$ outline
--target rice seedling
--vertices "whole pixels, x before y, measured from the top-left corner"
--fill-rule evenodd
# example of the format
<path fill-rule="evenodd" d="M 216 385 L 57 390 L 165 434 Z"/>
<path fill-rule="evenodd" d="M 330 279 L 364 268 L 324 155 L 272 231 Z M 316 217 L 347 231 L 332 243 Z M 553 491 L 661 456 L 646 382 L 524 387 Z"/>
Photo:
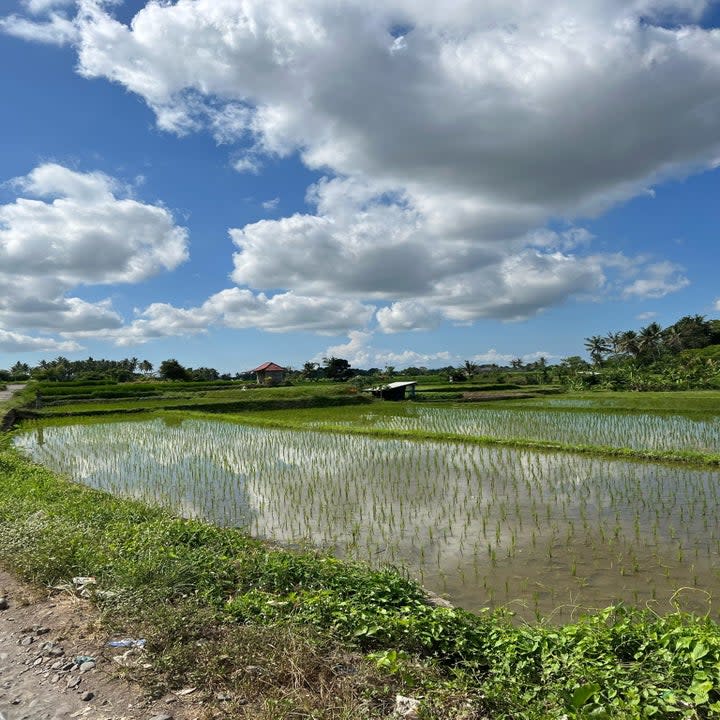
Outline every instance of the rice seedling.
<path fill-rule="evenodd" d="M 569 445 L 592 445 L 612 447 L 625 447 L 638 450 L 720 452 L 720 418 L 693 420 L 686 417 L 651 414 L 615 414 L 596 412 L 566 413 L 540 410 L 488 408 L 450 408 L 410 406 L 404 415 L 382 417 L 365 414 L 366 422 L 376 428 L 399 431 L 417 430 L 442 434 L 475 436 L 557 442 Z M 579 403 L 578 399 L 564 403 Z"/>
<path fill-rule="evenodd" d="M 696 586 L 713 596 L 720 592 L 717 568 L 720 472 L 505 448 L 368 438 L 362 436 L 277 430 L 200 420 L 168 424 L 158 419 L 145 422 L 35 427 L 18 433 L 14 443 L 35 459 L 90 486 L 162 506 L 187 517 L 202 517 L 221 525 L 242 527 L 254 535 L 289 544 L 310 543 L 342 556 L 364 559 L 374 565 L 397 565 L 469 609 L 530 597 L 528 588 L 538 583 L 549 589 L 532 597 L 527 617 L 553 612 L 559 604 L 603 606 L 618 601 L 642 603 L 670 598 L 679 586 Z"/>

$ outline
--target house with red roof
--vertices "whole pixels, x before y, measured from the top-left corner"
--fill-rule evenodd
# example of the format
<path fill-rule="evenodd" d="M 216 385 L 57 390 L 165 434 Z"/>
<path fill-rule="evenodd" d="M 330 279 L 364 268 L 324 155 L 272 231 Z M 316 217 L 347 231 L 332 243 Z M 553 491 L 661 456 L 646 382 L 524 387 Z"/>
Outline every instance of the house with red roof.
<path fill-rule="evenodd" d="M 284 382 L 284 375 L 287 370 L 286 368 L 280 366 L 273 362 L 267 362 L 250 371 L 251 372 L 256 374 L 256 379 L 258 384 L 276 384 Z"/>

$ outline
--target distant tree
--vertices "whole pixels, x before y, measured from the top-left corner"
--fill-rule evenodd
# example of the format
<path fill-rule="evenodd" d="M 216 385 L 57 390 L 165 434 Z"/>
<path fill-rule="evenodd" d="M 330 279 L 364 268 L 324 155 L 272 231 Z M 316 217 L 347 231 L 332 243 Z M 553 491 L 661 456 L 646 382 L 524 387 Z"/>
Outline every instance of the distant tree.
<path fill-rule="evenodd" d="M 639 331 L 637 338 L 638 353 L 640 357 L 647 361 L 651 361 L 657 358 L 660 353 L 662 345 L 662 328 L 658 323 L 653 322 Z"/>
<path fill-rule="evenodd" d="M 585 339 L 585 347 L 593 362 L 596 366 L 600 366 L 603 362 L 604 356 L 610 352 L 610 347 L 606 337 L 596 335 Z"/>
<path fill-rule="evenodd" d="M 303 368 L 301 372 L 301 377 L 306 380 L 318 380 L 318 375 L 319 365 L 315 362 L 308 361 L 303 364 Z"/>
<path fill-rule="evenodd" d="M 664 342 L 669 345 L 674 345 L 678 350 L 702 348 L 714 343 L 715 337 L 713 322 L 707 320 L 701 314 L 692 316 L 685 316 L 661 332 Z"/>
<path fill-rule="evenodd" d="M 153 368 L 153 364 L 147 360 L 144 360 L 139 363 L 138 368 L 143 374 L 148 375 L 152 374 Z"/>
<path fill-rule="evenodd" d="M 638 336 L 636 332 L 632 330 L 628 330 L 620 333 L 619 341 L 617 346 L 619 352 L 633 357 L 637 357 L 639 352 Z"/>
<path fill-rule="evenodd" d="M 187 380 L 189 376 L 188 370 L 184 367 L 175 359 L 163 360 L 159 368 L 159 374 L 162 379 L 171 380 Z"/>
<path fill-rule="evenodd" d="M 523 367 L 523 362 L 521 358 L 516 358 L 511 360 L 511 367 L 514 369 L 522 369 Z"/>
<path fill-rule="evenodd" d="M 218 380 L 220 376 L 218 371 L 213 368 L 200 367 L 195 369 L 187 369 L 187 373 L 189 374 L 191 380 L 196 381 L 211 381 Z"/>
<path fill-rule="evenodd" d="M 10 369 L 10 373 L 13 380 L 21 380 L 28 379 L 30 375 L 30 366 L 26 363 L 21 362 L 17 361 Z"/>
<path fill-rule="evenodd" d="M 466 360 L 464 363 L 463 371 L 467 379 L 471 378 L 479 371 L 479 367 L 476 363 Z"/>
<path fill-rule="evenodd" d="M 352 374 L 350 363 L 344 359 L 332 356 L 328 358 L 323 358 L 323 363 L 325 376 L 336 381 L 346 381 Z"/>

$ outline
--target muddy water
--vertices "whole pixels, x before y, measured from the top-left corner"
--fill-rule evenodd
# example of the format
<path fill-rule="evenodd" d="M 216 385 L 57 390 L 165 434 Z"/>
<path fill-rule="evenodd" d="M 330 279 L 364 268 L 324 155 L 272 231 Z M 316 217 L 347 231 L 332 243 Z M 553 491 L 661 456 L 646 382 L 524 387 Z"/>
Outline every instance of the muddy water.
<path fill-rule="evenodd" d="M 37 460 L 92 487 L 166 506 L 177 513 L 247 530 L 256 535 L 288 543 L 308 542 L 340 555 L 403 567 L 433 590 L 470 609 L 507 604 L 523 617 L 550 616 L 563 621 L 582 609 L 602 607 L 619 601 L 666 611 L 677 607 L 706 613 L 712 597 L 720 597 L 720 472 L 646 463 L 636 463 L 511 449 L 261 429 L 224 423 L 189 420 L 172 426 L 156 421 L 35 428 L 17 436 L 15 443 Z"/>

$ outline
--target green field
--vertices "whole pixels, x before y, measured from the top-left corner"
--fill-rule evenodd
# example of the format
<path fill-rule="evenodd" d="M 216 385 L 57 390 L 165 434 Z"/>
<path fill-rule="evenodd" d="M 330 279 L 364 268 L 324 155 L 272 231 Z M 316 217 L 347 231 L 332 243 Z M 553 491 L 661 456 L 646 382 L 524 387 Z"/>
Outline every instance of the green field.
<path fill-rule="evenodd" d="M 194 684 L 246 699 L 223 709 L 238 718 L 387 718 L 397 692 L 422 699 L 422 718 L 708 718 L 720 716 L 720 635 L 713 600 L 718 597 L 720 393 L 571 393 L 483 402 L 373 402 L 345 386 L 318 383 L 296 388 L 168 388 L 151 397 L 78 398 L 29 410 L 40 417 L 15 430 L 15 443 L 42 462 L 91 487 L 69 482 L 29 462 L 5 441 L 0 451 L 0 562 L 40 584 L 56 584 L 76 575 L 96 575 L 108 623 L 148 635 L 153 684 L 162 688 Z M 431 607 L 409 574 L 475 611 Z M 264 664 L 270 669 L 263 688 L 242 673 L 242 666 Z M 309 542 L 323 552 L 288 549 Z M 271 543 L 258 543 L 235 525 Z M 349 677 L 331 668 L 353 666 Z M 272 648 L 282 647 L 290 666 Z"/>

